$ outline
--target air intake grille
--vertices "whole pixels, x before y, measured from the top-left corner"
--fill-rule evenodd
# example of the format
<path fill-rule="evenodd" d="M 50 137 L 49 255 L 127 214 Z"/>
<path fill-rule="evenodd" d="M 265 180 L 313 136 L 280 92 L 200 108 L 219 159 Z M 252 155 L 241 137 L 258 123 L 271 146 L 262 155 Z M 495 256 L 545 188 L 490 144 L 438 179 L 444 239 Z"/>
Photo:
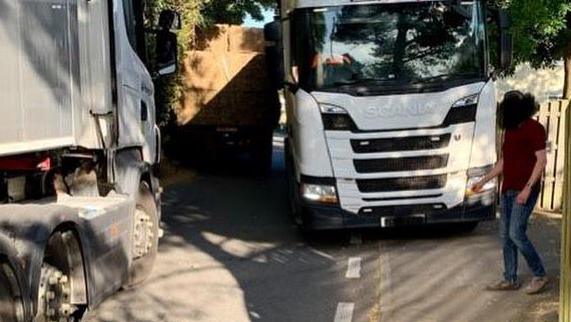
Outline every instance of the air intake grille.
<path fill-rule="evenodd" d="M 385 152 L 404 151 L 427 150 L 443 148 L 448 146 L 450 142 L 451 134 L 445 134 L 441 135 L 407 137 L 397 138 L 390 138 L 367 140 L 351 140 L 351 144 L 355 153 L 374 153 Z"/>
<path fill-rule="evenodd" d="M 437 155 L 435 156 L 407 157 L 401 158 L 371 159 L 373 160 L 354 160 L 354 164 L 355 168 L 358 173 L 394 172 L 401 171 L 429 170 L 434 169 L 438 169 L 446 167 L 448 163 L 448 155 Z"/>
<path fill-rule="evenodd" d="M 406 216 L 424 214 L 430 214 L 446 210 L 448 208 L 443 204 L 416 204 L 414 205 L 402 205 L 388 206 L 374 207 L 364 208 L 359 211 L 359 215 L 371 217 L 391 217 Z"/>
<path fill-rule="evenodd" d="M 414 190 L 426 190 L 443 188 L 446 184 L 447 179 L 447 175 L 437 175 L 433 176 L 406 177 L 398 178 L 372 179 L 361 179 L 356 182 L 361 193 L 388 192 Z"/>

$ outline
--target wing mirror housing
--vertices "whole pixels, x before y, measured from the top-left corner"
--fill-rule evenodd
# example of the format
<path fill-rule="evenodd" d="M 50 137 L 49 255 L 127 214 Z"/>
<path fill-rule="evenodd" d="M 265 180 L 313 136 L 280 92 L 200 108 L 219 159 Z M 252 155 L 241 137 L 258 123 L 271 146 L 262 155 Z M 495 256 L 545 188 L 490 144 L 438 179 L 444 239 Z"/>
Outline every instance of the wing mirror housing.
<path fill-rule="evenodd" d="M 178 70 L 178 43 L 177 34 L 172 30 L 178 30 L 182 29 L 182 21 L 179 13 L 173 10 L 167 10 L 162 11 L 159 16 L 158 27 L 154 32 L 156 36 L 155 43 L 156 65 L 156 76 L 167 76 L 175 74 Z"/>

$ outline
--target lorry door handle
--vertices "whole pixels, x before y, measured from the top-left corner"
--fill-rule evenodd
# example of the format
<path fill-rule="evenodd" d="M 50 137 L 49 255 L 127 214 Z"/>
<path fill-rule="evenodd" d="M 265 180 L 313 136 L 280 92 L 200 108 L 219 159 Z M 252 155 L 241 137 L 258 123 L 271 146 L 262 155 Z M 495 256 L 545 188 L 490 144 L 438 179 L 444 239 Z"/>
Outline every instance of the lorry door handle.
<path fill-rule="evenodd" d="M 141 112 L 140 118 L 141 116 L 141 121 L 145 122 L 148 121 L 148 116 L 149 118 L 148 112 L 148 108 L 147 104 L 143 101 L 141 101 L 141 108 L 140 112 Z"/>

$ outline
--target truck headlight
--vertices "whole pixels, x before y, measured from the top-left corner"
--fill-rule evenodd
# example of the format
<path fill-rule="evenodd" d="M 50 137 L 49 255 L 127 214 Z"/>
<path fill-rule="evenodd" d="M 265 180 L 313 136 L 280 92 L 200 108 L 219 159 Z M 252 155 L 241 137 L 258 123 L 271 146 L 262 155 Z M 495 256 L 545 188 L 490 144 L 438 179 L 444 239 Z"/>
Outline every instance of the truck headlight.
<path fill-rule="evenodd" d="M 323 121 L 325 130 L 334 131 L 351 131 L 357 128 L 356 127 L 353 121 L 349 115 L 343 114 L 322 114 Z"/>
<path fill-rule="evenodd" d="M 308 201 L 315 202 L 330 204 L 334 204 L 338 203 L 338 200 L 335 186 L 328 185 L 312 184 L 301 183 L 301 194 L 304 199 Z"/>
<path fill-rule="evenodd" d="M 321 112 L 327 114 L 348 114 L 347 110 L 344 108 L 336 105 L 330 104 L 322 103 L 320 104 L 319 104 Z"/>
<path fill-rule="evenodd" d="M 478 104 L 479 98 L 479 94 L 475 94 L 463 98 L 459 100 L 452 105 L 452 108 L 459 108 L 467 106 L 470 106 Z"/>
<path fill-rule="evenodd" d="M 466 196 L 469 197 L 482 194 L 488 192 L 496 190 L 498 183 L 497 178 L 494 179 L 486 183 L 483 187 L 481 191 L 477 192 L 473 191 L 472 188 L 473 186 L 484 178 L 484 176 L 477 176 L 475 177 L 470 177 L 468 180 L 466 187 Z"/>
<path fill-rule="evenodd" d="M 331 104 L 325 104 L 323 103 L 319 105 L 323 120 L 325 130 L 338 131 L 351 131 L 357 128 L 356 127 L 352 119 L 345 108 Z"/>

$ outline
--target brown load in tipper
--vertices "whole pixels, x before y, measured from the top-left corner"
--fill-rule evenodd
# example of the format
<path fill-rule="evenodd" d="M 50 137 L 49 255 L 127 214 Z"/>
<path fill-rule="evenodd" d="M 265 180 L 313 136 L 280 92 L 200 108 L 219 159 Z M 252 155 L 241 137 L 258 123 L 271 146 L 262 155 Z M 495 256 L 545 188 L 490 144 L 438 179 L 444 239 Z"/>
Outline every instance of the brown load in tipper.
<path fill-rule="evenodd" d="M 198 32 L 196 41 L 185 62 L 185 88 L 182 109 L 179 114 L 179 122 L 184 125 L 229 125 L 236 126 L 259 125 L 265 122 L 272 123 L 276 115 L 277 93 L 272 89 L 266 66 L 263 30 L 254 28 L 246 28 L 238 26 L 218 25 L 207 30 L 203 30 Z"/>

